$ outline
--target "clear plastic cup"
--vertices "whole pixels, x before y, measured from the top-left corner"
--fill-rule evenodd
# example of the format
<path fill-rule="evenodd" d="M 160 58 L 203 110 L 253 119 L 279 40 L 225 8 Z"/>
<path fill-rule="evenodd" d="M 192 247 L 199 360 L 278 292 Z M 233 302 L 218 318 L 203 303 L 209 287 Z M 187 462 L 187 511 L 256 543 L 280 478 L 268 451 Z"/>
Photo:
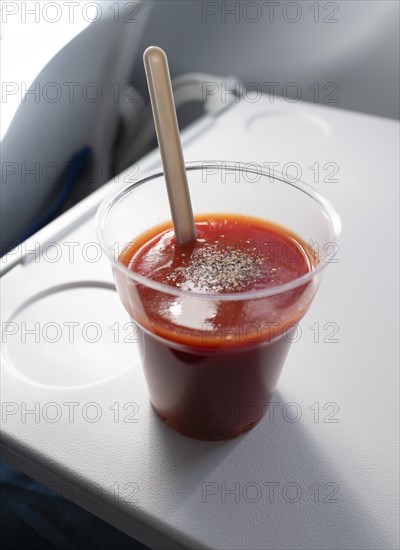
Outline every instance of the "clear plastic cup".
<path fill-rule="evenodd" d="M 137 236 L 171 219 L 163 172 L 151 174 L 137 182 L 120 188 L 101 204 L 97 217 L 99 243 L 111 262 L 116 285 L 122 304 L 138 326 L 141 356 L 151 402 L 155 411 L 164 422 L 183 434 L 197 439 L 216 440 L 235 437 L 253 427 L 266 412 L 299 321 L 307 311 L 316 292 L 324 269 L 334 258 L 340 233 L 340 219 L 331 205 L 308 185 L 298 182 L 294 183 L 257 165 L 226 162 L 206 161 L 186 164 L 187 174 L 194 215 L 218 213 L 237 214 L 263 219 L 278 224 L 297 235 L 314 253 L 314 270 L 286 284 L 248 292 L 219 294 L 190 292 L 154 281 L 127 268 L 118 258 L 127 245 L 131 246 Z M 223 326 L 212 325 L 217 313 L 225 319 Z M 174 326 L 173 333 L 163 330 L 163 323 Z"/>

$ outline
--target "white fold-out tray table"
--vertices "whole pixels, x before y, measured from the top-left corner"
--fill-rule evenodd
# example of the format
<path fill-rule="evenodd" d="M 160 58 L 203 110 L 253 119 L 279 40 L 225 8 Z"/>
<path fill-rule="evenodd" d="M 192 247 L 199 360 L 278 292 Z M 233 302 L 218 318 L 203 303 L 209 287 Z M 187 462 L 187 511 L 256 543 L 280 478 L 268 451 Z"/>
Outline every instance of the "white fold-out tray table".
<path fill-rule="evenodd" d="M 2 364 L 1 368 L 2 428 L 2 458 L 152 548 L 270 549 L 398 549 L 397 417 L 398 267 L 398 174 L 399 124 L 394 121 L 306 103 L 263 99 L 235 103 L 217 116 L 205 116 L 183 133 L 185 161 L 218 159 L 258 163 L 307 182 L 333 202 L 343 221 L 343 233 L 336 256 L 338 262 L 328 267 L 315 301 L 301 324 L 301 333 L 291 349 L 271 407 L 257 427 L 234 441 L 200 442 L 181 436 L 162 423 L 151 408 L 137 350 L 136 335 L 114 289 L 111 269 L 96 242 L 94 215 L 101 200 L 118 185 L 137 179 L 144 170 L 160 167 L 156 150 L 15 249 L 2 263 Z"/>

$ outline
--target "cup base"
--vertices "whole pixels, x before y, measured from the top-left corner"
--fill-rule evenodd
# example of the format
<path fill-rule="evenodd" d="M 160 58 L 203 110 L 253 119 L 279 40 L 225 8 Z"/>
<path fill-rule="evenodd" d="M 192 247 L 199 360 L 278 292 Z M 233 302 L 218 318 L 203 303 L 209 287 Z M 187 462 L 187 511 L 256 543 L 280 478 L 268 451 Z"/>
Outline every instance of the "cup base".
<path fill-rule="evenodd" d="M 170 428 L 181 435 L 190 439 L 193 439 L 201 441 L 224 441 L 228 440 L 235 439 L 246 433 L 254 428 L 261 420 L 261 418 L 255 421 L 251 422 L 236 433 L 229 433 L 222 434 L 214 433 L 211 435 L 203 435 L 190 432 L 183 430 L 172 422 L 166 417 L 159 413 L 152 403 L 151 404 L 153 409 L 155 413 L 162 422 Z"/>
<path fill-rule="evenodd" d="M 264 342 L 259 345 L 220 353 L 198 349 L 180 350 L 138 326 L 139 344 L 144 372 L 153 408 L 162 421 L 180 434 L 195 439 L 209 441 L 233 439 L 250 430 L 261 420 L 266 413 L 290 346 L 290 337 L 282 337 L 272 342 Z"/>

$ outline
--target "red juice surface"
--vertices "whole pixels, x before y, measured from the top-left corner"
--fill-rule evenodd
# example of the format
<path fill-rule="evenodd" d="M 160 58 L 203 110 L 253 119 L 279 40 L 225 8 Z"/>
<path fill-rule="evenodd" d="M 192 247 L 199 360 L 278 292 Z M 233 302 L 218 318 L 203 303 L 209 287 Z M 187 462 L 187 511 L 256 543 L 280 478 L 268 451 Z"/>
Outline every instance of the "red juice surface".
<path fill-rule="evenodd" d="M 264 414 L 283 365 L 296 324 L 304 314 L 315 292 L 313 285 L 309 281 L 293 289 L 267 297 L 241 298 L 242 294 L 282 286 L 310 272 L 315 267 L 315 259 L 310 249 L 300 238 L 279 226 L 260 219 L 228 214 L 214 214 L 195 217 L 197 239 L 194 244 L 178 247 L 171 224 L 160 225 L 137 237 L 134 242 L 126 247 L 119 259 L 129 270 L 180 291 L 179 296 L 157 290 L 141 284 L 134 284 L 134 290 L 129 291 L 126 277 L 116 272 L 117 283 L 125 307 L 141 329 L 141 346 L 144 368 L 153 407 L 163 420 L 185 435 L 202 439 L 222 439 L 234 437 L 254 426 Z M 217 300 L 228 293 L 230 300 Z M 198 299 L 199 292 L 204 298 Z"/>

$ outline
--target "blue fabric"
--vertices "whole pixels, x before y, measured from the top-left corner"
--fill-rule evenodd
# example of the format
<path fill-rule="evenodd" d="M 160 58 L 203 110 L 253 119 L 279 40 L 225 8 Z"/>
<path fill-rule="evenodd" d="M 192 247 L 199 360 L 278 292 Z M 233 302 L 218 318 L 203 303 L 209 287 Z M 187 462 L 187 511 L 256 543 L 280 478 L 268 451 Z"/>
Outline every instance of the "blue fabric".
<path fill-rule="evenodd" d="M 0 526 L 2 549 L 23 550 L 110 550 L 114 549 L 123 550 L 148 550 L 147 547 L 134 540 L 47 488 L 3 462 L 0 462 L 1 499 Z"/>
<path fill-rule="evenodd" d="M 10 243 L 4 243 L 1 248 L 1 255 L 5 254 L 13 248 L 24 241 L 58 216 L 61 212 L 69 196 L 74 185 L 83 171 L 88 166 L 92 153 L 90 147 L 86 146 L 73 155 L 66 168 L 59 183 L 60 188 L 58 194 L 50 205 L 32 225 L 24 230 L 14 242 Z"/>

